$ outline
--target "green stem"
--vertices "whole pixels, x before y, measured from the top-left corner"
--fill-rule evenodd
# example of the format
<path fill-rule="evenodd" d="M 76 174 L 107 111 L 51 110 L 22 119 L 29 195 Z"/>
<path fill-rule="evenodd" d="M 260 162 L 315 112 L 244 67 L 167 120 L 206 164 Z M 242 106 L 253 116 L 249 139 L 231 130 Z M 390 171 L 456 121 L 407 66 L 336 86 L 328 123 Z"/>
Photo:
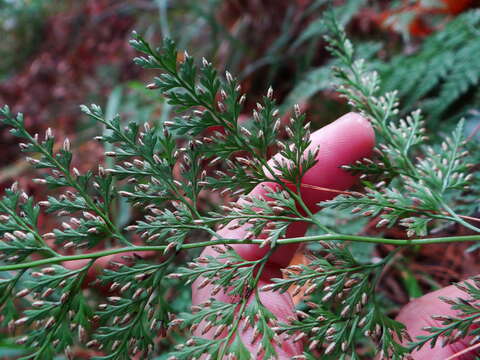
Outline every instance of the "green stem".
<path fill-rule="evenodd" d="M 276 244 L 280 245 L 307 242 L 328 241 L 347 241 L 405 246 L 460 242 L 480 241 L 480 235 L 454 236 L 450 237 L 430 238 L 402 239 L 383 238 L 340 234 L 323 234 L 325 235 L 307 236 L 283 239 L 277 240 Z M 158 246 L 132 246 L 90 253 L 49 258 L 29 262 L 10 265 L 0 266 L 0 271 L 7 271 L 14 270 L 78 260 L 91 259 L 96 259 L 107 256 L 112 255 L 129 252 L 140 252 L 157 251 L 162 252 L 166 249 L 166 245 Z M 262 239 L 241 240 L 243 239 L 220 239 L 186 244 L 182 245 L 181 250 L 186 250 L 222 244 L 227 245 L 240 244 L 261 244 L 266 240 Z"/>
<path fill-rule="evenodd" d="M 301 194 L 300 183 L 297 182 L 296 187 L 297 191 L 294 196 L 298 203 L 299 203 L 309 216 L 312 222 L 319 228 L 326 232 L 331 234 L 336 233 L 326 226 L 319 221 L 317 219 L 304 202 L 302 197 Z"/>
<path fill-rule="evenodd" d="M 401 249 L 402 248 L 397 248 L 392 251 L 383 259 L 378 263 L 374 265 L 377 265 L 383 267 L 387 265 L 395 256 Z M 383 271 L 382 269 L 382 271 L 378 271 L 374 278 L 372 283 L 374 284 L 372 287 L 372 291 L 374 291 L 376 286 L 378 283 L 382 275 Z"/>
<path fill-rule="evenodd" d="M 457 215 L 455 211 L 448 206 L 443 200 L 437 197 L 437 199 L 448 213 L 453 217 L 455 221 L 469 229 L 474 231 L 478 233 L 480 233 L 480 228 L 477 227 L 467 222 Z"/>

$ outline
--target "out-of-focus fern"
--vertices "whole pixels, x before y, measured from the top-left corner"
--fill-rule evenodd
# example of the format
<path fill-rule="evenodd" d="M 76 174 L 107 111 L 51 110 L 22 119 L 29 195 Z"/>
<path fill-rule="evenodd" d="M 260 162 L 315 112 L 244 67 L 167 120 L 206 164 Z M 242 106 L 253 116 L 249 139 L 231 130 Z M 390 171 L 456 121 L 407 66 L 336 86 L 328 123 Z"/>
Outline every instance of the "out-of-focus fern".
<path fill-rule="evenodd" d="M 398 55 L 387 63 L 381 66 L 381 71 L 385 90 L 399 89 L 399 94 L 404 100 L 405 105 L 404 110 L 408 111 L 420 100 L 424 100 L 423 108 L 429 114 L 430 121 L 435 121 L 448 110 L 450 110 L 452 104 L 473 89 L 480 82 L 480 63 L 477 58 L 480 53 L 480 10 L 468 12 L 458 17 L 447 25 L 443 30 L 436 33 L 425 40 L 419 50 L 410 56 Z M 461 112 L 450 114 L 455 117 L 461 116 L 467 110 L 463 107 Z"/>
<path fill-rule="evenodd" d="M 334 78 L 330 68 L 339 64 L 338 59 L 333 59 L 325 65 L 320 66 L 309 71 L 298 81 L 293 89 L 292 89 L 283 102 L 281 109 L 285 110 L 292 107 L 295 103 L 302 103 L 307 101 L 318 92 L 330 89 L 333 83 Z M 368 60 L 368 67 L 374 67 L 380 62 L 372 57 L 379 51 L 382 45 L 378 42 L 364 42 L 357 45 L 357 52 L 361 58 Z"/>

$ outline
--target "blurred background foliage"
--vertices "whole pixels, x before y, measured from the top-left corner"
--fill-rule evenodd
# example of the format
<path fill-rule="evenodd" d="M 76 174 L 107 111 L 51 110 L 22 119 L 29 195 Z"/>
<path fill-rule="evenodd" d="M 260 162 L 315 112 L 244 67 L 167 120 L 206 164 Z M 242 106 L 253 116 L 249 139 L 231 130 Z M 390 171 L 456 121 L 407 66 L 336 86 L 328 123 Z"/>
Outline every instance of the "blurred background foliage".
<path fill-rule="evenodd" d="M 257 101 L 271 85 L 285 115 L 296 102 L 300 104 L 317 129 L 349 110 L 347 104 L 335 93 L 330 70 L 335 64 L 326 50 L 323 36 L 327 32 L 322 15 L 330 2 L 369 65 L 380 72 L 385 90 L 399 89 L 405 113 L 421 105 L 426 111 L 430 138 L 447 131 L 461 117 L 466 117 L 469 134 L 475 139 L 480 123 L 480 60 L 480 1 L 476 0 L 333 0 L 62 0 L 0 0 L 0 104 L 8 103 L 14 110 L 24 112 L 29 130 L 40 132 L 51 126 L 59 136 L 69 136 L 78 154 L 75 166 L 84 171 L 103 161 L 103 151 L 91 138 L 101 130 L 80 113 L 78 104 L 94 102 L 105 106 L 108 117 L 121 112 L 125 118 L 138 121 L 163 122 L 170 117 L 170 107 L 155 93 L 145 89 L 144 83 L 151 75 L 135 66 L 131 59 L 136 55 L 127 43 L 133 29 L 158 45 L 163 37 L 171 37 L 192 55 L 209 58 L 220 71 L 228 70 L 241 79 L 243 89 L 248 95 L 245 112 L 240 121 L 247 121 Z M 466 246 L 435 245 L 405 253 L 401 261 L 385 275 L 380 288 L 385 293 L 385 302 L 392 315 L 412 297 L 480 272 L 480 262 L 476 253 L 465 253 Z M 0 128 L 1 159 L 0 182 L 2 189 L 17 179 L 23 188 L 40 199 L 46 195 L 29 181 L 30 172 L 19 152 L 15 141 L 4 128 Z M 324 221 L 345 222 L 345 229 L 372 235 L 378 233 L 374 225 L 336 214 Z M 360 258 L 382 256 L 391 249 L 387 246 L 353 249 Z M 176 301 L 172 306 L 182 310 L 189 305 L 189 292 L 169 289 Z M 12 357 L 18 349 L 2 340 L 5 330 L 0 329 L 0 357 Z M 128 223 L 135 214 L 126 204 L 118 204 L 118 223 Z M 75 358 L 88 358 L 91 354 L 79 349 Z M 43 227 L 50 228 L 54 219 L 42 218 Z M 384 236 L 403 236 L 394 229 Z M 91 288 L 94 297 L 102 292 Z M 175 344 L 174 337 L 164 343 Z"/>

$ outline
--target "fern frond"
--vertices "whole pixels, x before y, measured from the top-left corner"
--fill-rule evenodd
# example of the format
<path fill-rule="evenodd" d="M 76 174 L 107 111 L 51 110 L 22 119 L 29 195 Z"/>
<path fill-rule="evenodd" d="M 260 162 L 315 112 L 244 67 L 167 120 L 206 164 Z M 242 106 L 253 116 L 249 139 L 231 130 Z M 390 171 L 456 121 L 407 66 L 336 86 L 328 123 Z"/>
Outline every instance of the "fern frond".
<path fill-rule="evenodd" d="M 435 33 L 425 40 L 414 54 L 407 56 L 402 54 L 396 56 L 387 64 L 383 64 L 380 68 L 383 81 L 383 88 L 387 91 L 395 89 L 399 90 L 399 95 L 405 103 L 404 109 L 410 109 L 420 101 L 425 101 L 424 111 L 429 114 L 430 121 L 436 121 L 450 109 L 451 105 L 476 86 L 480 79 L 480 66 L 478 62 L 478 55 L 480 51 L 480 10 L 473 10 L 459 16 L 446 25 L 444 29 Z M 458 118 L 463 113 L 458 113 L 454 116 Z"/>

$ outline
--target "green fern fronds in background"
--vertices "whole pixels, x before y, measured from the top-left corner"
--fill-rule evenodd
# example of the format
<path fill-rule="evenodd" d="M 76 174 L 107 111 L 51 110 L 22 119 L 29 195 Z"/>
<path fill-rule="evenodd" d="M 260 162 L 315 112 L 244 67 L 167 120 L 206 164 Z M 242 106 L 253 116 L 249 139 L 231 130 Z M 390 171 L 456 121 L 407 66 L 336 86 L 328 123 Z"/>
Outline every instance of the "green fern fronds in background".
<path fill-rule="evenodd" d="M 382 48 L 387 48 L 385 41 L 365 43 L 357 39 L 356 44 L 361 57 L 369 60 L 369 66 L 378 69 L 383 80 L 382 87 L 383 91 L 399 90 L 399 96 L 404 104 L 403 111 L 407 113 L 413 110 L 416 106 L 421 105 L 423 109 L 429 116 L 428 123 L 440 122 L 440 117 L 457 119 L 476 106 L 480 106 L 478 92 L 476 88 L 480 81 L 480 62 L 478 58 L 480 54 L 480 10 L 473 10 L 459 16 L 445 26 L 443 30 L 434 33 L 426 39 L 413 50 L 403 49 L 386 62 L 370 58 Z M 305 102 L 318 92 L 332 89 L 332 80 L 329 66 L 335 66 L 337 62 L 333 60 L 329 64 L 313 68 L 300 75 L 300 79 L 285 99 L 284 108 L 291 106 L 296 102 Z M 322 28 L 310 36 L 323 36 Z M 457 101 L 461 103 L 452 111 L 452 107 Z M 320 17 L 318 23 L 324 23 L 324 18 Z M 317 24 L 316 20 L 311 25 Z"/>
<path fill-rule="evenodd" d="M 422 107 L 429 116 L 430 123 L 439 121 L 440 117 L 447 114 L 456 118 L 460 117 L 475 104 L 469 103 L 467 107 L 456 107 L 450 112 L 452 105 L 470 93 L 477 92 L 476 88 L 480 80 L 480 10 L 474 10 L 461 15 L 446 25 L 444 29 L 427 38 L 414 54 L 407 56 L 400 54 L 380 66 L 384 89 L 388 91 L 397 89 L 405 104 L 404 111 L 409 112 L 419 101 L 423 102 Z"/>

